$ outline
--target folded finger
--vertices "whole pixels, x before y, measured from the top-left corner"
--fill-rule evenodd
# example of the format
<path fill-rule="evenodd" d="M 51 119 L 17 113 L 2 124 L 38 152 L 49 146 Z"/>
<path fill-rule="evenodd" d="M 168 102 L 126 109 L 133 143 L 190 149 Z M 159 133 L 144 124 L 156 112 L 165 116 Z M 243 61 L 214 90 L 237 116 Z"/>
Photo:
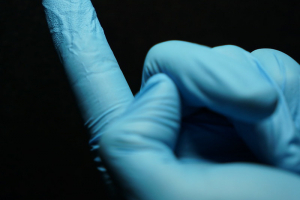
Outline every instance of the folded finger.
<path fill-rule="evenodd" d="M 156 45 L 150 49 L 145 60 L 142 81 L 142 87 L 149 77 L 157 73 L 165 73 L 175 82 L 180 91 L 185 107 L 207 107 L 212 110 L 226 116 L 247 121 L 255 121 L 260 120 L 271 114 L 275 109 L 277 102 L 277 95 L 276 91 L 272 86 L 269 80 L 261 73 L 256 60 L 250 53 L 236 46 L 229 45 L 212 48 L 192 43 L 181 41 L 168 41 Z"/>

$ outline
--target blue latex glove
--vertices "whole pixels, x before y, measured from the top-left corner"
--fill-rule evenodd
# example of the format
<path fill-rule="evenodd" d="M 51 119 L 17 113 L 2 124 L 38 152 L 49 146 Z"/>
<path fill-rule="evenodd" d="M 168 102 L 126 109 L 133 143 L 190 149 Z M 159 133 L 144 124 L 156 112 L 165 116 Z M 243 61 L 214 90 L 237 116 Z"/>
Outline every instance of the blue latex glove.
<path fill-rule="evenodd" d="M 300 113 L 299 65 L 287 55 L 279 51 L 270 49 L 261 49 L 250 53 L 236 46 L 229 45 L 212 48 L 182 41 L 169 41 L 154 46 L 147 55 L 144 67 L 141 91 L 134 97 L 107 42 L 102 28 L 98 21 L 94 8 L 89 0 L 43 0 L 48 23 L 58 53 L 67 73 L 91 137 L 92 150 L 97 156 L 95 160 L 109 185 L 108 173 L 128 199 L 151 200 L 276 200 L 300 200 Z"/>

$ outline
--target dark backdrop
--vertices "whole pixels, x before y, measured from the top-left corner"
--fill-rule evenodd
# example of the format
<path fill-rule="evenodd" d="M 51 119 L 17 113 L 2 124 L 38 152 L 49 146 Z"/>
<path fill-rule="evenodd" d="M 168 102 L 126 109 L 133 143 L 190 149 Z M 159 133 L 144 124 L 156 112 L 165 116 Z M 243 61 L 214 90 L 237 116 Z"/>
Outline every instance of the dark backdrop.
<path fill-rule="evenodd" d="M 44 16 L 41 0 L 0 0 L 0 110 L 1 114 L 0 127 L 0 184 L 0 199 L 107 199 L 105 189 L 97 171 L 89 150 L 87 133 L 85 129 L 65 74 L 54 49 Z M 296 61 L 300 60 L 298 52 L 300 42 L 299 15 L 299 1 L 272 1 L 206 0 L 191 1 L 175 0 L 92 0 L 109 43 L 134 94 L 138 91 L 140 86 L 143 61 L 149 48 L 157 43 L 172 39 L 189 41 L 213 47 L 218 45 L 233 44 L 250 51 L 260 48 L 272 48 L 283 51 L 293 57 Z"/>

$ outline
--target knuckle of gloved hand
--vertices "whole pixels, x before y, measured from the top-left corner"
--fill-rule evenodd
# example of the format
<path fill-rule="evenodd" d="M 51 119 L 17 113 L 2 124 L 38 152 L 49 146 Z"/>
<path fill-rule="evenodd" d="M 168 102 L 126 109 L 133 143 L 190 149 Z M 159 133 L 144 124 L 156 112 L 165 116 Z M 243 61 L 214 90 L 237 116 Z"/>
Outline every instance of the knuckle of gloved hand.
<path fill-rule="evenodd" d="M 156 44 L 149 49 L 146 56 L 145 63 L 148 61 L 148 62 L 155 61 L 161 61 L 161 59 L 165 58 L 168 53 L 172 48 L 174 45 L 175 44 L 179 42 L 179 41 L 174 40 L 170 40 L 168 41 L 167 41 Z"/>
<path fill-rule="evenodd" d="M 143 72 L 143 77 L 144 75 L 146 79 L 147 78 L 157 73 L 163 72 L 162 71 L 162 67 L 164 67 L 167 62 L 172 58 L 172 52 L 170 51 L 176 47 L 174 45 L 181 41 L 172 40 L 168 40 L 170 41 L 167 41 L 156 44 L 150 48 L 148 52 L 144 61 Z"/>
<path fill-rule="evenodd" d="M 299 64 L 292 58 L 288 55 L 280 51 L 274 49 L 265 48 L 261 49 L 258 49 L 250 53 L 253 55 L 258 58 L 261 64 L 261 67 L 265 69 L 268 74 L 281 88 L 282 89 L 284 89 L 284 85 L 285 85 L 287 81 L 287 85 L 297 83 L 299 78 L 298 76 L 300 72 Z"/>

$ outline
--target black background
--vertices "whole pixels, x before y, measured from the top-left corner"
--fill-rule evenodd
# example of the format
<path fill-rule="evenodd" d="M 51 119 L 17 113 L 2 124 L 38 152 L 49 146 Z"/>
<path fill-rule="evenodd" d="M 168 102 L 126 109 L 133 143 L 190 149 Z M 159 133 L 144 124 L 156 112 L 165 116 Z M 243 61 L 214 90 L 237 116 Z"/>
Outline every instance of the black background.
<path fill-rule="evenodd" d="M 0 199 L 107 199 L 106 192 L 89 150 L 88 141 L 88 136 L 62 66 L 55 51 L 48 29 L 40 0 L 0 0 L 0 110 L 1 114 L 0 127 Z M 250 51 L 260 48 L 272 48 L 285 52 L 299 62 L 300 58 L 299 51 L 300 37 L 299 20 L 299 1 L 272 1 L 204 0 L 193 1 L 173 0 L 92 0 L 109 43 L 134 94 L 138 91 L 140 85 L 143 62 L 147 52 L 154 44 L 168 40 L 184 40 L 213 47 L 228 44 L 236 45 Z"/>

